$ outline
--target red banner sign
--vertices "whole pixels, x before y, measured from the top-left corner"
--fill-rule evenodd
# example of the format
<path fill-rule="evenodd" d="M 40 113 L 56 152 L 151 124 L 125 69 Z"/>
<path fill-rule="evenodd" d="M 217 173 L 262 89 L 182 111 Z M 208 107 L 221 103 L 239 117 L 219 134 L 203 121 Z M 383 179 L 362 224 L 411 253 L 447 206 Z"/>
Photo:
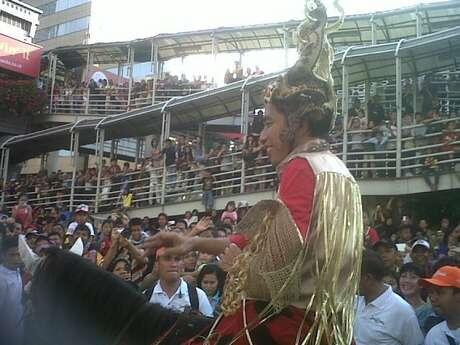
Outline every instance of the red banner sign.
<path fill-rule="evenodd" d="M 40 70 L 40 63 L 42 51 L 43 49 L 39 46 L 14 39 L 6 35 L 0 34 L 0 68 L 12 71 L 32 77 L 38 77 Z"/>

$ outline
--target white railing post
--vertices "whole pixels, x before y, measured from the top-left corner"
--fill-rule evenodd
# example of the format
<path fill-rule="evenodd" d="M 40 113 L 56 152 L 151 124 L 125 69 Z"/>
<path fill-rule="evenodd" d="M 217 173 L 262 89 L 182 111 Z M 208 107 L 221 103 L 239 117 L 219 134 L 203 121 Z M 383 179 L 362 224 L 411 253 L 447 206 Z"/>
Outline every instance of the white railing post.
<path fill-rule="evenodd" d="M 128 111 L 130 110 L 131 100 L 131 96 L 133 84 L 133 74 L 134 54 L 134 50 L 135 49 L 130 46 L 128 50 L 128 75 L 129 79 L 128 90 L 128 96 L 127 103 Z"/>
<path fill-rule="evenodd" d="M 154 105 L 155 103 L 156 90 L 158 77 L 159 67 L 158 58 L 159 52 L 159 48 L 158 43 L 154 40 L 152 38 L 151 57 L 151 61 L 152 65 L 151 68 L 153 76 L 152 95 L 152 103 L 150 104 Z"/>
<path fill-rule="evenodd" d="M 70 136 L 73 136 L 73 141 L 71 138 L 71 145 L 74 146 L 70 148 L 73 153 L 72 166 L 72 174 L 71 189 L 70 194 L 69 211 L 73 211 L 72 210 L 74 206 L 75 192 L 75 184 L 77 168 L 78 161 L 79 147 L 79 134 L 78 130 L 77 132 L 72 131 Z"/>
<path fill-rule="evenodd" d="M 348 80 L 348 68 L 344 63 L 342 66 L 342 108 L 343 130 L 343 140 L 342 159 L 345 164 L 347 163 L 348 138 L 348 122 L 349 104 L 348 97 L 349 99 Z"/>
<path fill-rule="evenodd" d="M 288 36 L 289 32 L 286 27 L 283 27 L 283 40 L 284 58 L 284 67 L 287 68 L 288 68 L 289 64 L 289 47 Z"/>
<path fill-rule="evenodd" d="M 51 77 L 51 81 L 50 100 L 49 110 L 51 114 L 53 111 L 54 92 L 55 84 L 56 73 L 57 61 L 57 56 L 54 54 L 50 54 L 49 57 L 49 65 Z"/>
<path fill-rule="evenodd" d="M 100 199 L 101 193 L 101 186 L 102 168 L 102 164 L 104 152 L 105 131 L 102 127 L 102 129 L 97 129 L 98 133 L 98 142 L 96 142 L 96 147 L 98 147 L 99 146 L 97 154 L 97 167 L 98 169 L 97 182 L 95 200 L 95 212 L 96 214 L 99 210 L 99 209 L 101 198 Z"/>
<path fill-rule="evenodd" d="M 248 77 L 243 85 L 242 90 L 241 88 L 242 93 L 241 110 L 241 119 L 240 130 L 242 135 L 244 139 L 244 143 L 246 143 L 247 136 L 249 132 L 249 110 L 250 94 L 246 87 L 246 84 L 250 77 Z M 245 162 L 242 157 L 241 164 L 241 179 L 240 192 L 243 193 L 245 192 Z"/>
<path fill-rule="evenodd" d="M 401 130 L 402 122 L 402 91 L 401 84 L 402 80 L 401 71 L 401 58 L 397 55 L 395 59 L 396 71 L 396 111 L 397 115 L 396 119 L 397 135 L 396 150 L 397 148 L 396 155 L 396 177 L 401 177 L 401 169 L 402 147 L 402 128 Z"/>
<path fill-rule="evenodd" d="M 168 111 L 166 111 L 167 102 L 162 110 L 163 117 L 162 115 L 162 129 L 160 147 L 163 152 L 165 141 L 169 138 L 170 134 L 171 117 L 171 113 Z M 167 156 L 163 155 L 163 171 L 162 182 L 161 201 L 161 205 L 165 205 L 166 193 L 166 188 L 167 176 L 168 172 L 166 164 L 166 157 Z"/>
<path fill-rule="evenodd" d="M 2 163 L 1 167 L 2 173 L 2 192 L 1 199 L 2 205 L 4 205 L 5 199 L 5 192 L 8 179 L 8 175 L 9 157 L 10 149 L 8 148 L 2 148 L 2 153 L 1 151 L 2 159 Z"/>

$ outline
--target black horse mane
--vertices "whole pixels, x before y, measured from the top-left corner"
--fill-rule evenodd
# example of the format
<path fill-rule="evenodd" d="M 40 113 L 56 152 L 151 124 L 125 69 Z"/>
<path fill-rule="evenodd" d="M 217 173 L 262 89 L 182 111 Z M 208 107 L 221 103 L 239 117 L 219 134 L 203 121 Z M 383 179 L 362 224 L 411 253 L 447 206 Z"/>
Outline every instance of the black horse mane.
<path fill-rule="evenodd" d="M 32 310 L 31 321 L 37 331 L 37 343 L 51 345 L 150 345 L 161 335 L 173 326 L 177 319 L 178 315 L 155 304 L 148 304 L 144 295 L 136 291 L 118 278 L 107 272 L 100 269 L 88 261 L 74 254 L 55 248 L 48 248 L 45 260 L 39 265 L 33 279 L 31 292 Z"/>

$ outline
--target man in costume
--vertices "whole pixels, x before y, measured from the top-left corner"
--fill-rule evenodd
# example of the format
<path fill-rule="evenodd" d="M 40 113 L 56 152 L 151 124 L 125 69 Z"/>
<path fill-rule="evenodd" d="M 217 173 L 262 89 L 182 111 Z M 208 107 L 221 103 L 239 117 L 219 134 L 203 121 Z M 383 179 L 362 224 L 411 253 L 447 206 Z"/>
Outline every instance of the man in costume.
<path fill-rule="evenodd" d="M 276 201 L 261 201 L 252 208 L 238 225 L 236 234 L 227 239 L 186 238 L 175 234 L 161 234 L 149 240 L 147 246 L 167 246 L 171 253 L 182 255 L 192 250 L 221 255 L 229 246 L 237 245 L 241 251 L 233 263 L 225 289 L 222 308 L 224 312 L 213 327 L 207 339 L 210 344 L 222 343 L 247 344 L 350 344 L 352 340 L 354 297 L 357 290 L 362 243 L 362 214 L 359 188 L 344 164 L 330 152 L 325 139 L 334 122 L 334 110 L 335 100 L 330 71 L 332 54 L 326 35 L 328 30 L 326 10 L 320 0 L 306 3 L 306 19 L 300 26 L 298 32 L 300 58 L 294 66 L 267 88 L 265 95 L 265 124 L 260 139 L 280 177 L 278 197 Z"/>
<path fill-rule="evenodd" d="M 279 174 L 280 182 L 277 200 L 265 200 L 256 204 L 238 224 L 236 233 L 227 239 L 185 237 L 175 233 L 160 233 L 143 243 L 145 248 L 166 247 L 165 255 L 183 255 L 193 250 L 221 256 L 227 264 L 229 273 L 222 304 L 223 313 L 209 329 L 209 321 L 197 319 L 191 315 L 178 317 L 154 304 L 143 303 L 142 299 L 113 279 L 67 254 L 53 249 L 49 250 L 47 259 L 39 266 L 34 280 L 33 305 L 43 315 L 49 315 L 39 320 L 51 325 L 53 321 L 66 322 L 66 327 L 58 327 L 70 334 L 87 335 L 88 331 L 77 333 L 76 328 L 83 329 L 83 325 L 74 323 L 68 324 L 63 307 L 47 295 L 58 290 L 60 300 L 66 300 L 68 309 L 76 307 L 79 313 L 75 319 L 81 320 L 94 334 L 107 341 L 93 342 L 99 344 L 233 344 L 248 345 L 257 344 L 348 345 L 352 343 L 355 300 L 358 285 L 363 238 L 361 201 L 358 185 L 342 162 L 329 151 L 325 139 L 334 121 L 335 98 L 330 71 L 332 62 L 332 52 L 326 36 L 334 27 L 327 27 L 326 7 L 318 0 L 308 0 L 306 6 L 306 20 L 299 26 L 298 35 L 300 58 L 294 66 L 267 88 L 265 95 L 266 115 L 261 140 Z M 106 297 L 102 300 L 84 289 L 90 278 L 97 279 Z M 86 297 L 85 305 L 80 300 L 83 291 Z M 64 263 L 71 268 L 71 273 L 63 268 Z M 117 300 L 116 295 L 125 297 Z"/>

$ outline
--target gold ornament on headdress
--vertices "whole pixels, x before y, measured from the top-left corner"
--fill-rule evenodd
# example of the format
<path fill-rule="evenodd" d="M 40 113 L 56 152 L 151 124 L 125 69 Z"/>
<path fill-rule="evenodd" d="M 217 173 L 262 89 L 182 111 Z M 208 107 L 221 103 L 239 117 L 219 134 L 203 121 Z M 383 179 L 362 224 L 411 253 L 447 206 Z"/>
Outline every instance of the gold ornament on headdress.
<path fill-rule="evenodd" d="M 308 0 L 305 4 L 305 13 L 306 19 L 297 27 L 297 35 L 299 59 L 288 71 L 266 88 L 265 101 L 277 104 L 290 103 L 289 109 L 296 108 L 294 112 L 300 115 L 316 110 L 323 110 L 327 109 L 335 114 L 335 96 L 331 71 L 333 60 L 333 50 L 327 38 L 327 34 L 337 29 L 343 23 L 343 10 L 336 0 L 334 1 L 334 5 L 341 15 L 337 22 L 328 27 L 326 9 L 320 0 Z"/>

